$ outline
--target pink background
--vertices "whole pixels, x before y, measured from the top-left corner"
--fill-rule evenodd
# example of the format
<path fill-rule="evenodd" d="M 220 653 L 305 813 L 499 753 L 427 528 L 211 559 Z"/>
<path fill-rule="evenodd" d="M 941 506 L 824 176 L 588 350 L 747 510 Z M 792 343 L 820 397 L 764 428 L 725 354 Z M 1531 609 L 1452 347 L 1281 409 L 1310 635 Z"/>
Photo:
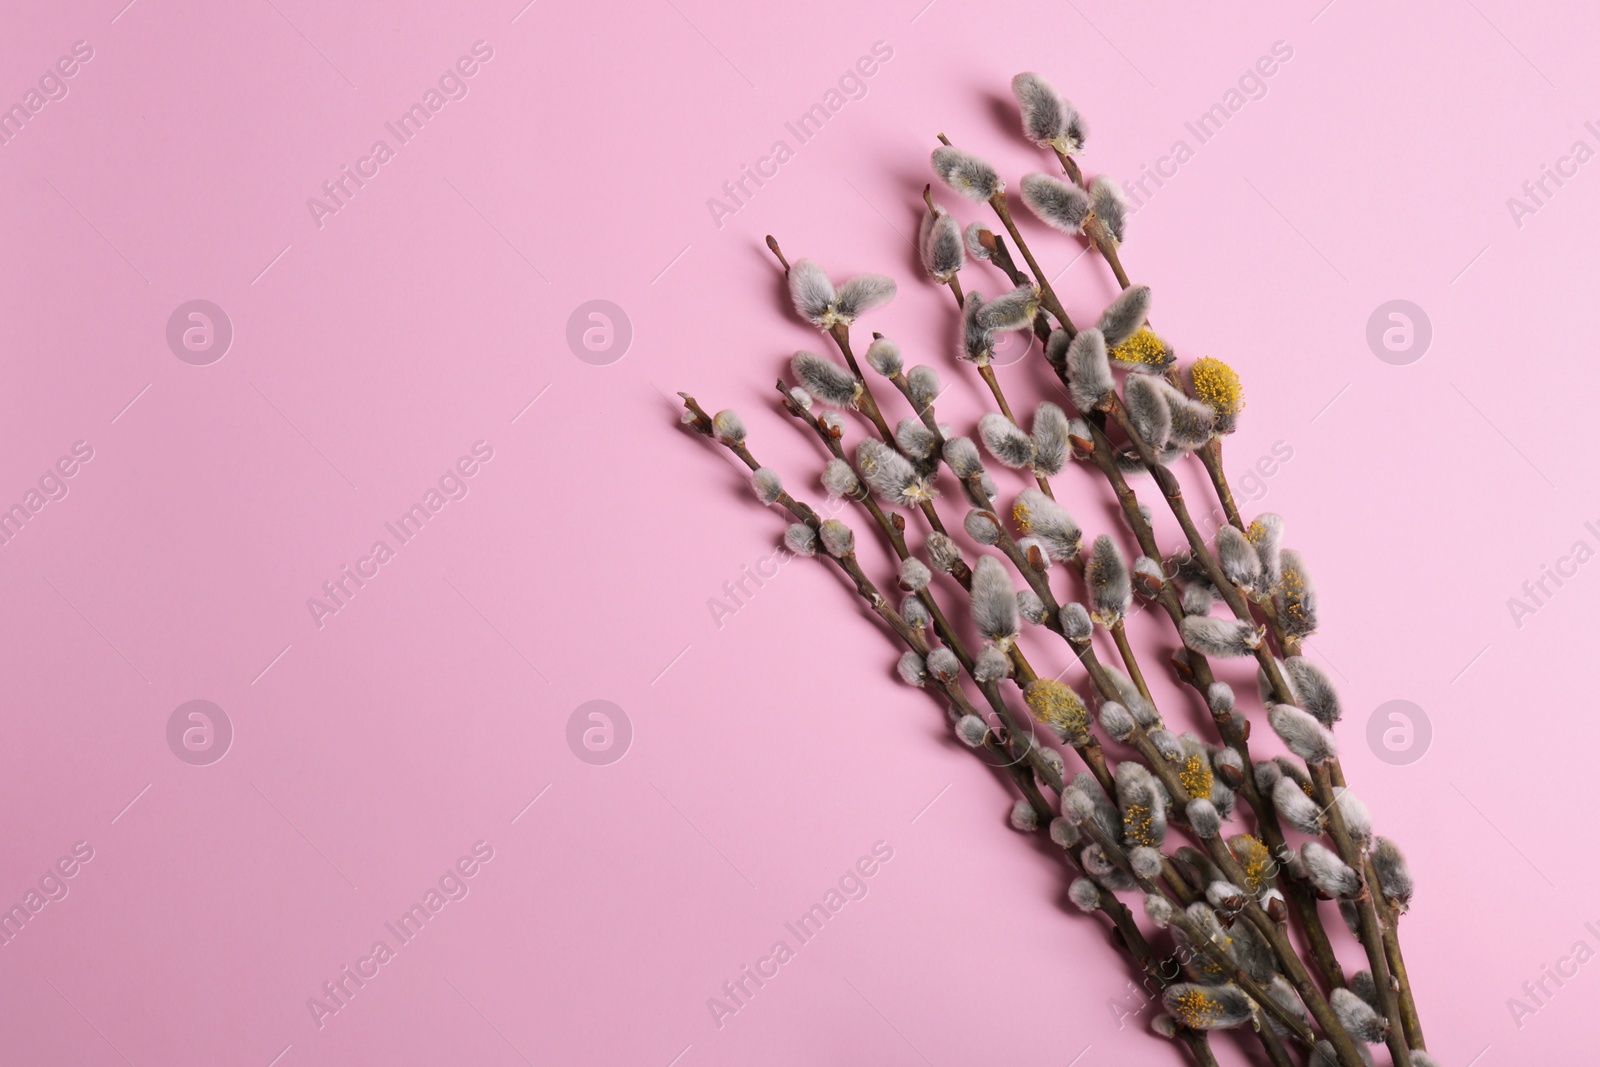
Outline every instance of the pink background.
<path fill-rule="evenodd" d="M 824 568 L 796 561 L 717 626 L 707 602 L 770 551 L 781 529 L 713 450 L 675 426 L 674 390 L 744 413 L 756 451 L 815 502 L 817 449 L 774 405 L 770 383 L 794 348 L 819 342 L 787 309 L 762 234 L 842 275 L 880 269 L 900 279 L 901 297 L 871 320 L 952 382 L 940 415 L 964 425 L 983 410 L 976 379 L 952 362 L 948 300 L 922 281 L 907 244 L 936 131 L 995 159 L 1011 182 L 1047 161 L 1016 136 L 1005 83 L 1022 68 L 1045 72 L 1089 117 L 1088 170 L 1129 177 L 1160 156 L 1278 40 L 1294 55 L 1134 218 L 1124 258 L 1183 355 L 1220 354 L 1245 376 L 1250 408 L 1227 453 L 1236 472 L 1281 441 L 1293 451 L 1245 510 L 1280 510 L 1323 586 L 1324 631 L 1312 644 L 1344 688 L 1346 769 L 1385 831 L 1409 848 L 1420 886 L 1405 940 L 1431 1047 L 1446 1065 L 1575 1062 L 1591 1045 L 1600 966 L 1591 963 L 1519 1027 L 1506 1003 L 1600 921 L 1589 827 L 1597 563 L 1587 565 L 1519 629 L 1505 603 L 1600 521 L 1593 462 L 1597 162 L 1518 225 L 1505 203 L 1600 119 L 1595 13 L 1584 5 L 1344 0 L 1203 7 L 1177 3 L 739 5 L 700 1 L 322 5 L 301 0 L 69 2 L 12 6 L 0 46 L 0 104 L 20 99 L 80 39 L 95 55 L 0 153 L 6 359 L 0 367 L 0 503 L 9 508 L 80 439 L 95 455 L 0 553 L 5 668 L 0 674 L 0 904 L 10 905 L 81 840 L 95 855 L 0 953 L 0 1060 L 28 1064 L 673 1063 L 1177 1063 L 1180 1055 L 1109 1006 L 1135 1006 L 1101 928 L 1070 910 L 1059 865 L 1006 827 L 1007 791 L 949 739 L 936 704 L 891 679 L 895 647 Z M 894 850 L 869 887 L 720 1030 L 705 1004 L 879 840 Z M 494 849 L 469 888 L 319 1029 L 306 1004 L 478 840 Z M 494 450 L 469 487 L 320 630 L 306 605 L 479 440 Z M 319 229 L 305 204 L 480 39 L 494 55 L 420 134 Z M 1371 711 L 1392 698 L 1416 701 L 1433 723 L 1432 749 L 1410 766 L 1380 762 L 1363 738 Z M 194 297 L 221 305 L 236 333 L 223 360 L 192 367 L 166 347 L 168 315 Z M 236 734 L 221 762 L 191 767 L 166 746 L 168 716 L 192 698 L 220 704 Z M 1369 314 L 1397 297 L 1424 307 L 1435 336 L 1419 363 L 1380 363 L 1364 340 Z M 618 704 L 634 731 L 625 759 L 594 767 L 568 749 L 567 718 L 591 698 Z M 620 361 L 591 366 L 568 349 L 567 318 L 593 298 L 623 307 L 634 337 Z M 808 145 L 784 130 L 879 40 L 894 54 Z M 796 155 L 719 229 L 706 201 L 782 138 Z M 1103 265 L 1084 258 L 1056 283 L 1074 314 L 1091 319 L 1113 292 Z M 1059 484 L 1089 532 L 1123 531 L 1095 479 L 1073 470 Z M 1133 627 L 1152 656 L 1170 648 L 1169 628 L 1144 618 Z M 1196 707 L 1163 681 L 1168 718 L 1188 724 Z M 1015 395 L 1044 380 L 1033 363 L 1003 371 Z M 1078 249 L 1029 227 L 1057 269 Z M 1065 666 L 1061 644 L 1031 641 L 1036 661 Z"/>

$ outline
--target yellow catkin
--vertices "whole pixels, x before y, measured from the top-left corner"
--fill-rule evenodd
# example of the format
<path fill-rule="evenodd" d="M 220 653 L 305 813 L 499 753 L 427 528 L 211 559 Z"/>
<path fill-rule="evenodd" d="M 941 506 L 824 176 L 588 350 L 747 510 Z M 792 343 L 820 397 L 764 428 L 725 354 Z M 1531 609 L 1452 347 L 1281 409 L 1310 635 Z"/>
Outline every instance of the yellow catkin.
<path fill-rule="evenodd" d="M 1167 347 L 1156 334 L 1147 327 L 1142 327 L 1120 344 L 1110 348 L 1108 353 L 1111 359 L 1122 363 L 1161 366 L 1167 363 L 1169 359 Z"/>
<path fill-rule="evenodd" d="M 1221 414 L 1237 414 L 1244 406 L 1241 382 L 1236 372 L 1224 362 L 1214 357 L 1207 356 L 1195 361 L 1190 368 L 1190 379 L 1197 398 Z"/>
<path fill-rule="evenodd" d="M 1168 1007 L 1179 1021 L 1191 1029 L 1208 1029 L 1222 1016 L 1221 1007 L 1215 997 L 1208 992 L 1199 988 L 1192 987 L 1182 991 L 1168 1001 Z"/>
<path fill-rule="evenodd" d="M 1229 842 L 1246 876 L 1248 884 L 1244 887 L 1252 894 L 1258 894 L 1273 877 L 1273 863 L 1270 853 L 1263 842 L 1251 835 L 1241 834 Z"/>
<path fill-rule="evenodd" d="M 1019 532 L 1025 534 L 1029 533 L 1031 529 L 1031 514 L 1025 505 L 1019 500 L 1013 505 L 1012 514 L 1013 522 Z"/>
<path fill-rule="evenodd" d="M 1146 804 L 1130 803 L 1124 806 L 1123 817 L 1124 838 L 1130 847 L 1159 847 L 1160 843 L 1155 837 L 1150 808 Z"/>
<path fill-rule="evenodd" d="M 1186 757 L 1178 774 L 1179 780 L 1192 798 L 1202 798 L 1209 797 L 1213 783 L 1212 770 L 1205 756 L 1199 752 Z"/>
<path fill-rule="evenodd" d="M 1052 679 L 1040 678 L 1028 684 L 1024 694 L 1025 701 L 1038 720 L 1058 728 L 1070 740 L 1086 738 L 1089 728 L 1089 717 L 1087 709 L 1076 693 L 1064 683 Z"/>
<path fill-rule="evenodd" d="M 1284 567 L 1281 577 L 1281 589 L 1284 611 L 1292 625 L 1291 629 L 1299 633 L 1307 633 L 1310 621 L 1304 610 L 1303 602 L 1305 583 L 1299 572 L 1291 567 Z"/>

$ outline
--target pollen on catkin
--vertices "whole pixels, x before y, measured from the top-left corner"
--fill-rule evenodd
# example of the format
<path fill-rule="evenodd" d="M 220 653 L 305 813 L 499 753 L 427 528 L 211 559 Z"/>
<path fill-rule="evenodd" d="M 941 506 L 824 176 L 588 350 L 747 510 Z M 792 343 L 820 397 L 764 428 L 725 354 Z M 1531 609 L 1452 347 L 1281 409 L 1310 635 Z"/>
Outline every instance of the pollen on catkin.
<path fill-rule="evenodd" d="M 1088 193 L 1074 184 L 1047 174 L 1035 172 L 1024 176 L 1020 186 L 1022 200 L 1042 222 L 1065 233 L 1075 234 L 1081 231 L 1091 209 L 1091 201 Z"/>
<path fill-rule="evenodd" d="M 1174 983 L 1163 992 L 1163 1004 L 1181 1024 L 1191 1029 L 1207 1031 L 1237 1027 L 1249 1023 L 1253 1016 L 1252 1001 L 1236 986 L 1231 984 L 1217 985 L 1201 985 L 1193 983 Z"/>
<path fill-rule="evenodd" d="M 1237 426 L 1238 417 L 1244 406 L 1241 382 L 1236 372 L 1223 361 L 1214 357 L 1206 356 L 1193 362 L 1189 368 L 1190 385 L 1195 397 L 1214 411 L 1217 417 L 1217 429 L 1219 433 L 1231 433 Z"/>
<path fill-rule="evenodd" d="M 954 191 L 975 202 L 983 202 L 1004 190 L 1004 185 L 994 168 L 981 158 L 945 144 L 932 152 L 931 163 L 935 174 Z"/>
<path fill-rule="evenodd" d="M 1086 707 L 1075 691 L 1069 686 L 1055 679 L 1038 678 L 1028 684 L 1024 692 L 1024 699 L 1036 719 L 1050 728 L 1063 740 L 1072 744 L 1081 744 L 1087 740 L 1090 720 Z"/>
<path fill-rule="evenodd" d="M 1274 600 L 1280 622 L 1289 633 L 1303 637 L 1314 633 L 1317 627 L 1317 599 L 1315 587 L 1298 552 L 1286 549 L 1280 552 L 1281 575 Z"/>
<path fill-rule="evenodd" d="M 1029 488 L 1022 491 L 1013 505 L 1011 515 L 1015 527 L 1021 534 L 1036 537 L 1042 541 L 1054 559 L 1068 560 L 1076 556 L 1081 544 L 1082 532 L 1065 508 L 1036 488 Z"/>
<path fill-rule="evenodd" d="M 1271 886 L 1275 876 L 1275 865 L 1270 852 L 1264 842 L 1249 834 L 1238 834 L 1228 839 L 1228 844 L 1246 878 L 1245 888 L 1253 897 Z"/>

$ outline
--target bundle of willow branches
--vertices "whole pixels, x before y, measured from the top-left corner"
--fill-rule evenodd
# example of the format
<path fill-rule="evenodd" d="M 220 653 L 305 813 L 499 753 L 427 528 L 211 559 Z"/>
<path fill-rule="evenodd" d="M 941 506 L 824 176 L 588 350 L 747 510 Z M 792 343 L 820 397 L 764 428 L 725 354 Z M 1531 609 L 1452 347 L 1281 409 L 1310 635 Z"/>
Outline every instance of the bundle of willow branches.
<path fill-rule="evenodd" d="M 1007 509 L 977 444 L 938 420 L 939 374 L 927 365 L 906 366 L 896 343 L 876 333 L 863 354 L 876 379 L 864 377 L 850 332 L 859 318 L 896 295 L 890 278 L 862 274 L 836 286 L 813 260 L 788 261 L 770 236 L 799 315 L 827 335 L 843 360 L 798 351 L 790 364 L 796 383 L 777 382 L 784 409 L 817 438 L 829 457 L 819 479 L 832 500 L 857 505 L 899 561 L 895 603 L 862 568 L 852 527 L 805 504 L 755 454 L 741 418 L 728 409 L 711 416 L 687 393 L 683 421 L 748 466 L 758 500 L 787 512 L 786 549 L 832 562 L 903 646 L 899 676 L 942 697 L 956 736 L 1011 780 L 1019 796 L 1009 818 L 1018 831 L 1047 833 L 1073 876 L 1069 897 L 1083 912 L 1103 917 L 1165 1007 L 1151 1028 L 1212 1065 L 1211 1032 L 1239 1027 L 1277 1067 L 1303 1063 L 1357 1067 L 1373 1063 L 1368 1045 L 1385 1044 L 1396 1067 L 1438 1067 L 1425 1046 L 1397 930 L 1413 892 L 1408 866 L 1394 842 L 1375 834 L 1367 807 L 1346 788 L 1332 729 L 1342 714 L 1336 687 L 1301 651 L 1317 624 L 1317 594 L 1301 555 L 1283 546 L 1284 521 L 1273 513 L 1243 519 L 1229 486 L 1222 450 L 1244 407 L 1238 375 L 1210 356 L 1183 367 L 1149 322 L 1150 288 L 1130 284 L 1119 257 L 1129 214 L 1117 183 L 1079 170 L 1085 128 L 1079 113 L 1035 73 L 1012 81 L 1025 137 L 1053 154 L 1065 177 L 1033 172 L 1020 180 L 1021 201 L 1044 223 L 1095 249 L 1122 289 L 1092 327 L 1073 323 L 1013 219 L 1006 189 L 992 165 L 940 138 L 931 167 L 946 187 L 993 212 L 1003 234 L 975 221 L 965 228 L 924 189 L 920 250 L 929 278 L 950 292 L 959 320 L 959 360 L 975 367 L 999 410 L 982 417 L 975 432 L 991 459 L 1029 479 Z M 1182 639 L 1170 666 L 1197 695 L 1217 733 L 1209 739 L 1168 728 L 1125 629 L 1138 598 L 1156 605 Z M 1008 331 L 1032 331 L 1077 413 L 1042 399 L 1023 430 L 993 365 L 996 342 Z M 1139 551 L 1130 564 L 1115 537 L 1101 533 L 1085 548 L 1083 531 L 1054 493 L 1051 479 L 1072 461 L 1093 465 L 1111 487 Z M 1231 686 L 1215 679 L 1209 658 L 1254 658 L 1262 713 L 1290 755 L 1252 757 L 1250 718 Z M 1064 640 L 1092 692 L 1095 713 L 1069 684 L 1036 669 L 1018 640 L 1024 622 Z M 1193 456 L 1203 465 L 1226 520 L 1208 542 L 1172 469 Z M 1187 549 L 1163 557 L 1134 484 L 1147 477 L 1185 535 Z M 1331 900 L 1365 952 L 1365 968 L 1347 976 L 1325 930 Z M 959 279 L 964 271 L 998 270 L 1004 291 L 989 300 Z M 891 385 L 912 413 L 891 426 L 873 388 Z M 968 505 L 957 523 L 937 487 L 948 475 Z M 972 630 L 956 627 L 944 604 L 964 596 Z M 918 554 L 909 538 L 907 516 L 926 525 Z M 852 453 L 847 415 L 867 423 Z"/>

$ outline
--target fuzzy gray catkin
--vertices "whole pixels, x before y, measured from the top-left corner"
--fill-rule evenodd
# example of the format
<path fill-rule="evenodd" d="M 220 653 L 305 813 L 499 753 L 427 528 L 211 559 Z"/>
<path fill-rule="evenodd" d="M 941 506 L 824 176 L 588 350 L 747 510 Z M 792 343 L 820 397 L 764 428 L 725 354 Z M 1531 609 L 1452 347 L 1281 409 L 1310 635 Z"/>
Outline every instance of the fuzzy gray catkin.
<path fill-rule="evenodd" d="M 989 413 L 980 418 L 979 433 L 989 453 L 1005 466 L 1017 468 L 1031 465 L 1034 458 L 1033 440 L 1002 413 Z"/>
<path fill-rule="evenodd" d="M 907 594 L 902 600 L 900 608 L 902 619 L 911 627 L 921 629 L 928 627 L 931 623 L 931 616 L 926 606 L 916 594 Z"/>
<path fill-rule="evenodd" d="M 1171 384 L 1163 377 L 1154 377 L 1158 390 L 1168 409 L 1171 426 L 1169 445 L 1176 448 L 1192 450 L 1206 444 L 1213 435 L 1216 427 L 1216 415 L 1212 408 L 1189 397 Z"/>
<path fill-rule="evenodd" d="M 957 721 L 955 728 L 958 738 L 969 747 L 974 748 L 981 747 L 985 742 L 989 732 L 987 724 L 977 716 L 968 714 Z"/>
<path fill-rule="evenodd" d="M 933 497 L 931 488 L 908 460 L 897 451 L 878 441 L 868 438 L 859 443 L 857 451 L 857 469 L 862 477 L 883 500 L 898 506 L 914 506 Z"/>
<path fill-rule="evenodd" d="M 1069 602 L 1060 608 L 1059 619 L 1064 635 L 1070 640 L 1076 642 L 1088 641 L 1093 631 L 1093 623 L 1086 608 L 1081 603 Z"/>
<path fill-rule="evenodd" d="M 886 276 L 873 274 L 863 274 L 851 278 L 838 288 L 834 303 L 834 314 L 843 324 L 848 324 L 867 311 L 884 305 L 891 301 L 897 292 L 896 282 Z"/>
<path fill-rule="evenodd" d="M 1039 290 L 1031 284 L 1024 284 L 983 304 L 976 316 L 977 324 L 986 331 L 1003 332 L 1030 329 L 1041 300 Z"/>
<path fill-rule="evenodd" d="M 919 249 L 924 267 L 928 274 L 941 283 L 948 282 L 964 265 L 965 251 L 961 227 L 954 217 L 940 208 L 925 214 L 919 234 Z"/>
<path fill-rule="evenodd" d="M 966 294 L 961 311 L 961 334 L 958 358 L 982 366 L 988 365 L 992 358 L 994 341 L 992 331 L 984 326 L 981 317 L 984 306 L 984 296 L 975 289 Z"/>
<path fill-rule="evenodd" d="M 826 327 L 836 296 L 832 283 L 820 266 L 810 259 L 803 258 L 797 260 L 789 267 L 788 280 L 791 297 L 798 313 L 815 326 Z"/>
<path fill-rule="evenodd" d="M 990 233 L 980 222 L 973 222 L 967 226 L 963 232 L 963 241 L 968 255 L 980 260 L 990 260 L 991 252 L 983 243 L 983 235 Z"/>
<path fill-rule="evenodd" d="M 1105 175 L 1100 175 L 1091 181 L 1089 190 L 1094 214 L 1100 221 L 1114 246 L 1125 240 L 1128 211 L 1125 193 L 1119 183 Z"/>
<path fill-rule="evenodd" d="M 761 503 L 769 505 L 775 503 L 783 492 L 781 479 L 776 472 L 766 467 L 761 467 L 752 472 L 752 484 L 755 492 Z"/>
<path fill-rule="evenodd" d="M 1098 329 L 1090 328 L 1080 332 L 1069 345 L 1066 361 L 1072 399 L 1081 412 L 1087 413 L 1095 409 L 1103 397 L 1113 389 L 1115 384 L 1110 370 L 1105 339 Z"/>
<path fill-rule="evenodd" d="M 918 592 L 926 588 L 932 580 L 932 575 L 928 566 L 914 556 L 909 556 L 900 563 L 899 583 L 902 589 L 912 592 Z"/>
<path fill-rule="evenodd" d="M 1071 455 L 1071 430 L 1070 421 L 1065 412 L 1057 405 L 1048 401 L 1041 401 L 1035 408 L 1030 431 L 1033 443 L 1033 467 L 1039 473 L 1051 478 L 1062 471 Z"/>
<path fill-rule="evenodd" d="M 1308 764 L 1315 764 L 1331 760 L 1337 753 L 1337 746 L 1332 734 L 1313 717 L 1299 708 L 1285 704 L 1275 704 L 1268 711 L 1269 724 L 1292 752 Z"/>
<path fill-rule="evenodd" d="M 1039 822 L 1037 813 L 1031 804 L 1025 799 L 1018 799 L 1014 804 L 1011 810 L 1009 820 L 1013 828 L 1021 832 L 1031 833 L 1039 829 Z"/>
<path fill-rule="evenodd" d="M 1074 234 L 1080 233 L 1091 208 L 1090 195 L 1077 186 L 1049 175 L 1035 172 L 1023 177 L 1020 187 L 1022 200 L 1042 222 L 1065 233 Z"/>
<path fill-rule="evenodd" d="M 1217 618 L 1201 615 L 1186 616 L 1181 625 L 1181 634 L 1185 646 L 1204 655 L 1222 658 L 1234 658 L 1248 656 L 1260 645 L 1261 635 L 1253 625 L 1239 620 Z"/>
<path fill-rule="evenodd" d="M 966 479 L 982 474 L 984 469 L 977 447 L 969 437 L 953 437 L 946 441 L 943 450 L 943 459 L 958 479 Z"/>
<path fill-rule="evenodd" d="M 953 539 L 946 534 L 935 532 L 929 534 L 925 546 L 930 564 L 941 573 L 950 573 L 963 563 L 963 558 L 959 547 Z"/>
<path fill-rule="evenodd" d="M 981 545 L 992 546 L 999 542 L 1001 531 L 994 514 L 975 507 L 968 512 L 963 521 L 963 527 L 966 533 Z"/>
<path fill-rule="evenodd" d="M 933 431 L 917 418 L 908 416 L 897 423 L 894 435 L 896 445 L 903 454 L 912 459 L 924 463 L 932 457 L 940 445 Z"/>
<path fill-rule="evenodd" d="M 1017 592 L 1017 599 L 1019 614 L 1032 625 L 1042 625 L 1046 623 L 1049 617 L 1048 612 L 1039 596 L 1030 589 L 1022 589 Z"/>
<path fill-rule="evenodd" d="M 1114 625 L 1126 614 L 1132 599 L 1131 579 L 1121 551 L 1109 535 L 1100 535 L 1092 545 L 1085 569 L 1085 580 L 1093 608 L 1092 617 L 1108 628 Z"/>
<path fill-rule="evenodd" d="M 1172 429 L 1171 413 L 1153 378 L 1149 375 L 1130 374 L 1124 382 L 1125 402 L 1131 422 L 1140 439 L 1153 450 L 1160 451 L 1165 448 Z"/>
<path fill-rule="evenodd" d="M 897 663 L 897 670 L 902 680 L 911 685 L 921 687 L 925 685 L 928 677 L 927 669 L 923 657 L 914 651 L 908 650 L 901 655 Z"/>
<path fill-rule="evenodd" d="M 1273 806 L 1281 818 L 1299 831 L 1311 835 L 1320 835 L 1324 829 L 1323 814 L 1319 805 L 1308 796 L 1294 780 L 1287 777 L 1279 777 L 1271 789 L 1270 794 Z"/>
<path fill-rule="evenodd" d="M 1017 634 L 1019 626 L 1015 589 L 1005 568 L 995 556 L 983 555 L 974 563 L 970 599 L 970 607 L 974 624 L 985 640 L 1003 647 L 1008 647 Z"/>
<path fill-rule="evenodd" d="M 1371 1044 L 1382 1042 L 1389 1031 L 1387 1021 L 1364 1000 L 1348 988 L 1332 990 L 1329 998 L 1331 1006 L 1340 1023 L 1353 1038 Z"/>
<path fill-rule="evenodd" d="M 1013 523 L 1021 534 L 1039 538 L 1055 559 L 1068 560 L 1077 555 L 1081 540 L 1081 531 L 1068 512 L 1057 502 L 1036 488 L 1027 488 L 1021 493 L 1012 508 Z"/>
<path fill-rule="evenodd" d="M 1357 872 L 1342 861 L 1337 854 L 1317 841 L 1307 841 L 1302 846 L 1300 854 L 1307 876 L 1318 889 L 1331 898 L 1352 898 L 1361 888 L 1361 879 Z"/>
<path fill-rule="evenodd" d="M 1022 72 L 1013 77 L 1011 87 L 1020 109 L 1023 132 L 1027 138 L 1042 147 L 1052 147 L 1066 154 L 1074 154 L 1081 149 L 1085 133 L 1081 116 L 1074 107 L 1057 93 L 1054 88 L 1039 75 L 1031 72 Z"/>
<path fill-rule="evenodd" d="M 806 390 L 818 400 L 835 407 L 854 407 L 860 397 L 861 385 L 848 368 L 816 353 L 802 350 L 796 352 L 791 360 L 791 370 Z"/>
<path fill-rule="evenodd" d="M 742 444 L 746 436 L 746 428 L 739 415 L 729 408 L 716 413 L 713 417 L 712 424 L 714 438 L 724 444 Z"/>
<path fill-rule="evenodd" d="M 875 372 L 886 377 L 892 378 L 901 372 L 903 365 L 900 349 L 896 343 L 886 337 L 877 336 L 866 349 L 865 359 Z"/>
<path fill-rule="evenodd" d="M 932 151 L 931 162 L 934 173 L 952 190 L 975 202 L 984 202 L 1005 189 L 994 168 L 980 157 L 946 145 Z"/>
<path fill-rule="evenodd" d="M 784 539 L 785 546 L 792 552 L 799 556 L 810 557 L 816 555 L 817 540 L 815 531 L 807 523 L 792 523 L 786 527 Z"/>
<path fill-rule="evenodd" d="M 1243 533 L 1231 525 L 1224 525 L 1218 529 L 1215 539 L 1217 560 L 1226 578 L 1235 585 L 1247 590 L 1257 589 L 1261 571 L 1260 559 Z"/>
<path fill-rule="evenodd" d="M 1010 676 L 1013 668 L 1009 657 L 998 648 L 988 647 L 979 655 L 973 666 L 973 676 L 976 681 L 985 684 L 1002 680 Z"/>
<path fill-rule="evenodd" d="M 822 473 L 821 480 L 823 487 L 830 496 L 838 498 L 856 498 L 862 493 L 862 486 L 853 468 L 843 460 L 835 458 L 829 460 Z"/>
<path fill-rule="evenodd" d="M 940 381 L 935 370 L 925 365 L 916 365 L 907 372 L 907 388 L 911 399 L 920 413 L 935 402 L 941 391 Z"/>
<path fill-rule="evenodd" d="M 1238 1027 L 1249 1023 L 1253 1017 L 1252 1002 L 1237 986 L 1231 984 L 1205 985 L 1190 983 L 1174 983 L 1163 992 L 1163 1004 L 1178 1022 L 1191 1029 L 1206 1031 Z"/>
<path fill-rule="evenodd" d="M 1107 307 L 1096 324 L 1104 336 L 1108 346 L 1113 347 L 1121 344 L 1136 333 L 1145 323 L 1152 301 L 1152 293 L 1149 286 L 1137 285 L 1121 291 Z"/>
<path fill-rule="evenodd" d="M 961 670 L 960 662 L 953 652 L 947 648 L 940 647 L 930 651 L 925 660 L 928 671 L 933 677 L 944 683 L 953 683 L 959 678 Z"/>
<path fill-rule="evenodd" d="M 831 557 L 841 558 L 851 555 L 854 550 L 854 535 L 850 528 L 837 519 L 826 519 L 820 524 L 819 535 L 823 547 Z"/>
<path fill-rule="evenodd" d="M 1327 675 L 1314 663 L 1302 656 L 1291 656 L 1284 663 L 1284 671 L 1297 696 L 1300 706 L 1324 725 L 1330 728 L 1342 718 L 1342 710 L 1337 692 Z"/>
<path fill-rule="evenodd" d="M 1375 840 L 1370 856 L 1383 896 L 1402 911 L 1408 909 L 1414 890 L 1414 884 L 1406 859 L 1398 847 L 1391 839 L 1379 836 Z"/>

